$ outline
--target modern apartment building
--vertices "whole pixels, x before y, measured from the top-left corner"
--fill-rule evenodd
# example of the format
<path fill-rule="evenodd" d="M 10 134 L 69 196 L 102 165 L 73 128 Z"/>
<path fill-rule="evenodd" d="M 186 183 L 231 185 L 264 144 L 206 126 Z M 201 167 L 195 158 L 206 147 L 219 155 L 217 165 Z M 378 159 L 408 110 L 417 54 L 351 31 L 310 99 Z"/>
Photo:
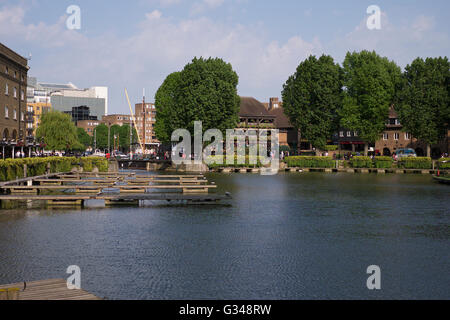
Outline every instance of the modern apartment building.
<path fill-rule="evenodd" d="M 35 136 L 36 132 L 35 130 L 39 127 L 43 115 L 51 110 L 51 103 L 39 102 L 37 103 L 27 103 L 27 117 L 31 117 L 32 121 L 31 122 L 32 124 L 31 129 L 33 129 L 33 133 Z M 28 127 L 26 128 L 30 129 L 29 126 L 29 122 L 27 123 Z"/>
<path fill-rule="evenodd" d="M 71 83 L 63 84 L 43 82 L 39 82 L 35 77 L 28 78 L 27 99 L 29 103 L 47 103 L 51 104 L 53 110 L 64 112 L 71 112 L 73 107 L 85 106 L 89 107 L 91 114 L 99 119 L 108 113 L 108 88 L 96 86 L 86 89 L 80 89 Z"/>
<path fill-rule="evenodd" d="M 107 115 L 108 109 L 108 87 L 93 87 L 89 89 L 64 89 L 52 92 L 50 96 L 51 103 L 53 110 L 57 110 L 63 112 L 71 112 L 73 107 L 85 106 L 89 107 L 91 115 L 96 117 L 101 120 L 103 116 Z M 47 87 L 49 84 L 41 84 L 41 86 Z"/>

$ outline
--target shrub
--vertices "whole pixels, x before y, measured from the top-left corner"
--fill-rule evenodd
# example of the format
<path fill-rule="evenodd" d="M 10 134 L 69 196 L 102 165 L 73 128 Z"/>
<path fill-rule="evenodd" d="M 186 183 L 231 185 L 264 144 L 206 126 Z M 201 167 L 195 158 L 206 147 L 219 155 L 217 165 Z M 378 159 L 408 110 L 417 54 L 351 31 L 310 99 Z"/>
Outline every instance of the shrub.
<path fill-rule="evenodd" d="M 450 169 L 450 158 L 441 158 L 440 160 L 439 158 L 438 164 L 438 168 L 441 169 Z"/>
<path fill-rule="evenodd" d="M 324 147 L 324 151 L 334 151 L 338 150 L 338 146 L 336 145 L 327 145 Z"/>
<path fill-rule="evenodd" d="M 398 163 L 398 167 L 400 168 L 407 169 L 431 169 L 432 165 L 432 159 L 428 157 L 417 157 L 415 158 L 411 157 L 409 158 L 403 158 L 399 159 Z"/>
<path fill-rule="evenodd" d="M 94 157 L 96 158 L 90 157 L 92 158 L 86 158 L 90 160 L 91 160 L 91 167 L 92 167 L 91 171 L 92 171 L 94 166 L 100 171 L 98 172 L 108 172 L 109 164 L 108 160 L 104 158 Z M 83 165 L 83 169 L 86 170 L 86 169 Z"/>
<path fill-rule="evenodd" d="M 208 165 L 209 168 L 219 168 L 226 167 L 243 168 L 248 167 L 257 168 L 262 167 L 261 158 L 262 157 L 252 157 L 248 156 L 242 157 L 235 156 L 234 159 L 234 164 L 232 165 L 226 163 L 227 160 L 225 155 L 223 158 L 222 164 L 218 163 L 213 163 Z M 220 162 L 220 158 L 221 157 L 217 156 L 216 157 L 217 162 Z M 214 160 L 214 157 L 209 157 L 208 160 Z M 255 163 L 256 160 L 256 165 Z"/>
<path fill-rule="evenodd" d="M 373 163 L 371 158 L 370 157 L 360 156 L 356 156 L 349 160 L 349 161 L 352 168 L 372 168 Z"/>
<path fill-rule="evenodd" d="M 381 156 L 379 157 L 375 157 L 374 162 L 375 169 L 376 168 L 392 168 L 393 162 L 393 161 L 392 157 Z"/>
<path fill-rule="evenodd" d="M 289 167 L 313 168 L 334 168 L 335 166 L 335 161 L 331 158 L 333 157 L 325 157 L 303 156 L 293 156 L 291 157 L 286 157 L 284 161 L 286 162 Z"/>
<path fill-rule="evenodd" d="M 47 157 L 45 158 L 33 158 L 0 160 L 0 181 L 9 181 L 19 179 L 24 177 L 24 165 L 27 164 L 27 177 L 43 175 L 47 172 L 47 166 L 50 165 L 50 173 L 67 172 L 71 171 L 73 167 L 81 165 L 85 171 L 92 171 L 93 167 L 96 166 L 100 172 L 108 172 L 108 161 L 103 158 L 84 158 L 78 159 L 74 157 Z"/>

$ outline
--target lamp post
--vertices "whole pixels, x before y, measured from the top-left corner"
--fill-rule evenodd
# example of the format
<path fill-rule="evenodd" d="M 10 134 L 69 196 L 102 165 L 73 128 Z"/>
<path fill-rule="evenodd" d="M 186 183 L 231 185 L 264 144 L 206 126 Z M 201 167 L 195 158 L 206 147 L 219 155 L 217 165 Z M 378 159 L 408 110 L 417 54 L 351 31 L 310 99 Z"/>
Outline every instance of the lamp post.
<path fill-rule="evenodd" d="M 94 153 L 96 152 L 97 148 L 96 135 L 96 131 L 97 127 L 95 127 L 94 130 Z"/>
<path fill-rule="evenodd" d="M 110 131 L 111 123 L 108 123 L 108 153 L 112 153 L 110 151 Z"/>

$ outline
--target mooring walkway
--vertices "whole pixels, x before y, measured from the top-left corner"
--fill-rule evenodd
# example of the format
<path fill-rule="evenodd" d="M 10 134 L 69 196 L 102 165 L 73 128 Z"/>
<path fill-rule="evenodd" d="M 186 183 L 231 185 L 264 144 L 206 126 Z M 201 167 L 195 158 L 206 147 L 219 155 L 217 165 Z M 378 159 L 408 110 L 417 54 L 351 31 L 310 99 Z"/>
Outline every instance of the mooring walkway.
<path fill-rule="evenodd" d="M 227 193 L 223 195 L 209 193 L 210 190 L 218 188 L 213 182 L 209 183 L 203 175 L 137 175 L 133 173 L 111 172 L 109 173 L 61 173 L 24 179 L 0 184 L 0 201 L 46 201 L 48 205 L 59 206 L 65 206 L 69 205 L 83 206 L 87 200 L 104 200 L 106 206 L 117 205 L 139 205 L 140 201 L 182 201 L 191 204 L 216 204 L 223 200 L 231 199 L 231 195 Z"/>
<path fill-rule="evenodd" d="M 62 279 L 50 279 L 52 280 L 34 281 L 34 282 L 18 283 L 6 285 L 0 285 L 0 300 L 102 300 L 102 299 L 82 289 L 68 289 L 66 280 Z"/>

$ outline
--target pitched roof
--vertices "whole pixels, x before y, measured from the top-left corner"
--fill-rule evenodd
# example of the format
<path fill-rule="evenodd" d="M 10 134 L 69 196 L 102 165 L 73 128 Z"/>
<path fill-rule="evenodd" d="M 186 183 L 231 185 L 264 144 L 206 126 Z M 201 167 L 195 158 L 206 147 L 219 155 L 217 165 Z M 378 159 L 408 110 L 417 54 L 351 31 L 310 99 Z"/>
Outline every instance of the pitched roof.
<path fill-rule="evenodd" d="M 389 111 L 389 118 L 398 118 L 398 115 L 395 109 L 395 106 L 393 105 L 391 105 Z"/>
<path fill-rule="evenodd" d="M 254 116 L 271 116 L 271 115 L 261 102 L 251 97 L 240 97 L 241 99 L 239 116 L 243 117 Z"/>
<path fill-rule="evenodd" d="M 285 115 L 283 107 L 279 107 L 277 108 L 272 109 L 268 112 L 272 115 L 275 116 L 275 124 L 276 128 L 293 128 L 293 126 L 290 122 L 287 116 Z"/>

